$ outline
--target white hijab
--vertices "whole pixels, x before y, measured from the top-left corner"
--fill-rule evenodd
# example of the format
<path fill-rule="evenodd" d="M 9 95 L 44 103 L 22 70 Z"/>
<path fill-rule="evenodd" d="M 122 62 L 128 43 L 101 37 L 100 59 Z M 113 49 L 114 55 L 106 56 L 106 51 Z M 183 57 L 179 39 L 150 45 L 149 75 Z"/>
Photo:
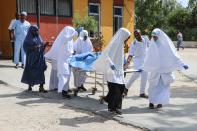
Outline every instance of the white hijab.
<path fill-rule="evenodd" d="M 82 30 L 80 33 L 79 39 L 80 38 L 82 41 L 84 37 L 87 36 L 89 39 L 88 35 L 88 31 L 86 30 Z"/>
<path fill-rule="evenodd" d="M 74 44 L 74 49 L 76 52 L 76 54 L 79 54 L 93 51 L 93 47 L 92 42 L 91 42 L 89 37 L 88 36 L 88 32 L 85 30 L 84 30 L 80 32 L 80 35 Z M 87 38 L 84 42 L 84 37 L 87 36 Z"/>
<path fill-rule="evenodd" d="M 183 69 L 182 66 L 184 65 L 182 61 L 177 53 L 174 45 L 171 39 L 161 30 L 157 28 L 153 30 L 152 34 L 153 34 L 158 37 L 158 40 L 156 42 L 152 39 L 151 38 L 151 43 L 146 55 L 145 60 L 143 67 L 143 70 L 150 72 L 161 73 L 168 73 L 179 69 Z"/>
<path fill-rule="evenodd" d="M 110 61 L 114 64 L 117 70 L 116 71 L 122 74 L 123 74 L 123 70 L 124 56 L 124 41 L 130 36 L 130 32 L 126 29 L 124 28 L 120 28 L 117 32 L 113 37 L 106 48 L 105 49 L 101 54 L 97 60 L 93 63 L 93 69 L 97 71 L 97 72 L 106 73 L 111 73 L 113 72 L 110 66 Z"/>
<path fill-rule="evenodd" d="M 57 37 L 53 44 L 51 48 L 45 55 L 46 59 L 52 60 L 56 60 L 57 62 L 59 52 L 62 46 L 60 46 L 64 43 L 70 42 L 72 43 L 74 37 L 78 35 L 78 34 L 73 27 L 67 26 L 65 27 L 64 27 Z"/>

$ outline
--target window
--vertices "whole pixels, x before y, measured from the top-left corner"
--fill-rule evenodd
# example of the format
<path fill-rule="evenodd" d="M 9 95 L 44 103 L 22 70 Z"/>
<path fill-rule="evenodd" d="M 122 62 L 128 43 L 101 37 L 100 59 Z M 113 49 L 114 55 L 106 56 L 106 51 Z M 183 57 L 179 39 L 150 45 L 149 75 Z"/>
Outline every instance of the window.
<path fill-rule="evenodd" d="M 89 16 L 93 16 L 97 22 L 98 23 L 97 28 L 98 31 L 100 31 L 100 4 L 96 3 L 89 3 Z M 90 32 L 90 36 L 93 36 L 93 32 Z"/>
<path fill-rule="evenodd" d="M 60 16 L 71 17 L 72 15 L 72 0 L 38 0 L 40 6 L 40 14 L 43 15 L 49 15 L 56 16 L 56 15 Z M 32 14 L 36 14 L 36 2 L 37 0 L 19 0 L 18 10 L 19 9 L 21 11 L 26 11 L 28 13 Z"/>
<path fill-rule="evenodd" d="M 25 11 L 28 13 L 30 13 L 35 14 L 36 12 L 36 1 L 34 0 L 19 0 L 19 4 L 18 7 L 19 5 L 18 10 L 19 8 L 20 12 Z"/>
<path fill-rule="evenodd" d="M 114 16 L 113 20 L 114 18 L 113 25 L 114 34 L 117 32 L 115 31 L 119 31 L 117 30 L 122 27 L 123 23 L 123 7 L 119 6 L 114 6 Z"/>
<path fill-rule="evenodd" d="M 71 18 L 72 14 L 72 0 L 58 0 L 58 15 L 61 16 L 70 16 Z"/>
<path fill-rule="evenodd" d="M 39 0 L 40 4 L 39 2 L 40 6 L 40 14 L 47 15 L 55 15 L 55 8 L 54 4 L 55 6 L 55 1 L 53 0 Z"/>

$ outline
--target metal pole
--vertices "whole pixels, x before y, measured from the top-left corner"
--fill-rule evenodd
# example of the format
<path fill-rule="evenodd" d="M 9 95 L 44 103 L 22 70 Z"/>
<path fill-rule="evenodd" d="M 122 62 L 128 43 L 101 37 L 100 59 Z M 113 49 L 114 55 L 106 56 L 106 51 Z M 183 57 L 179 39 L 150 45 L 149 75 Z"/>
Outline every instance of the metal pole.
<path fill-rule="evenodd" d="M 19 0 L 16 0 L 16 12 L 19 13 L 20 13 L 20 5 Z"/>
<path fill-rule="evenodd" d="M 39 0 L 36 0 L 36 7 L 37 21 L 37 25 L 40 30 L 40 7 Z"/>
<path fill-rule="evenodd" d="M 55 0 L 55 8 L 56 22 L 56 34 L 58 34 L 59 30 L 59 24 L 58 26 L 59 21 L 58 10 L 58 0 Z"/>

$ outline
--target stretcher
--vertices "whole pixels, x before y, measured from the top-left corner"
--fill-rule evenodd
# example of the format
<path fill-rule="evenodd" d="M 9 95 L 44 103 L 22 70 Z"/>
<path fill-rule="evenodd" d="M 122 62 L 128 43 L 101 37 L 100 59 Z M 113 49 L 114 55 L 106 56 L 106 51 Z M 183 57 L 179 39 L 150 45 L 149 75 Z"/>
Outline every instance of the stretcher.
<path fill-rule="evenodd" d="M 102 99 L 105 95 L 105 86 L 106 84 L 104 80 L 104 76 L 103 73 L 96 72 L 92 67 L 94 61 L 99 57 L 100 53 L 88 52 L 87 53 L 79 54 L 73 56 L 68 59 L 69 63 L 72 68 L 76 68 L 79 70 L 77 71 L 82 71 L 88 73 L 88 72 L 92 75 L 86 75 L 87 78 L 90 78 L 94 79 L 94 87 L 92 89 L 92 95 L 94 95 L 96 93 L 98 85 L 99 86 L 102 88 L 102 95 L 100 97 L 100 103 L 103 103 L 103 99 Z M 139 72 L 139 70 L 135 70 L 128 68 L 130 69 L 127 69 L 123 72 L 127 74 L 128 73 Z M 76 96 L 78 92 L 78 89 L 74 90 L 74 95 Z"/>
<path fill-rule="evenodd" d="M 92 71 L 88 70 L 90 71 L 82 70 L 78 70 L 81 71 L 86 71 L 84 72 L 88 73 L 92 75 L 88 75 L 86 74 L 87 79 L 88 78 L 90 78 L 94 79 L 94 87 L 92 87 L 92 95 L 96 95 L 95 94 L 98 89 L 97 89 L 99 85 L 102 89 L 102 94 L 103 95 L 99 96 L 100 98 L 99 100 L 102 105 L 104 103 L 104 99 L 103 99 L 105 96 L 105 85 L 107 85 L 107 84 L 104 79 L 104 75 L 103 73 L 99 73 L 95 71 L 91 70 Z M 127 74 L 129 73 L 138 72 L 139 72 L 139 70 L 129 69 L 128 69 L 123 72 Z"/>

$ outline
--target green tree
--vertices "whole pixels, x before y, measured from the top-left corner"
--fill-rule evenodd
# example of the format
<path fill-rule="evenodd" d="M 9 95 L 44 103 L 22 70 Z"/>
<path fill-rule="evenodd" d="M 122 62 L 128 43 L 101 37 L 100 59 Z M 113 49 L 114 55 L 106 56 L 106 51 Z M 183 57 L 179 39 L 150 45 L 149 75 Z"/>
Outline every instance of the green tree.
<path fill-rule="evenodd" d="M 189 0 L 188 5 L 188 9 L 192 10 L 197 7 L 197 1 L 195 0 Z"/>
<path fill-rule="evenodd" d="M 197 40 L 197 29 L 196 25 L 197 27 L 196 21 L 197 23 L 196 14 L 193 14 L 192 10 L 189 10 L 186 8 L 181 7 L 183 8 L 178 8 L 171 12 L 168 16 L 168 23 L 169 27 L 173 30 L 169 30 L 168 33 L 169 33 L 171 38 L 174 40 L 176 40 L 176 35 L 177 31 L 181 31 L 183 33 L 184 39 L 185 40 L 189 40 L 187 41 L 193 40 Z"/>
<path fill-rule="evenodd" d="M 84 29 L 85 29 L 89 32 L 97 32 L 97 22 L 93 16 L 90 16 L 86 15 L 86 16 L 82 18 L 81 16 L 80 18 L 79 12 L 75 12 L 73 19 L 73 25 L 75 28 L 84 27 Z M 88 14 L 87 12 L 86 14 Z"/>
<path fill-rule="evenodd" d="M 168 28 L 167 16 L 166 18 L 166 16 L 173 10 L 178 6 L 179 6 L 176 2 L 176 0 L 136 0 L 135 3 L 135 8 L 136 24 L 136 28 L 139 28 L 142 32 L 143 33 L 150 33 L 154 28 L 158 27 L 162 29 L 164 29 Z"/>
<path fill-rule="evenodd" d="M 197 1 L 195 0 L 189 0 L 189 3 L 188 8 L 184 8 L 181 4 L 177 3 L 177 0 L 136 0 L 135 3 L 135 15 L 136 19 L 135 24 L 135 28 L 137 28 L 141 30 L 143 34 L 147 34 L 150 35 L 150 32 L 155 28 L 160 28 L 166 32 L 173 40 L 176 40 L 176 35 L 177 31 L 181 31 L 183 33 L 185 41 L 186 40 L 196 40 L 197 38 Z"/>
<path fill-rule="evenodd" d="M 95 52 L 97 52 L 101 51 L 105 41 L 104 40 L 102 33 L 97 30 L 98 29 L 97 26 L 98 25 L 97 22 L 93 16 L 90 16 L 86 15 L 86 16 L 82 18 L 81 16 L 80 18 L 79 12 L 75 12 L 74 17 L 72 23 L 73 21 L 73 25 L 75 28 L 84 27 L 84 29 L 88 31 L 90 33 L 91 39 L 94 49 Z M 86 14 L 88 14 L 87 12 Z"/>
<path fill-rule="evenodd" d="M 188 24 L 190 12 L 185 8 L 177 8 L 177 9 L 171 12 L 168 16 L 168 21 L 169 25 L 174 27 L 182 32 L 186 29 L 187 26 L 186 25 Z"/>
<path fill-rule="evenodd" d="M 189 26 L 192 28 L 197 28 L 197 1 L 195 0 L 189 0 L 188 8 L 190 11 L 191 12 L 189 20 Z"/>

